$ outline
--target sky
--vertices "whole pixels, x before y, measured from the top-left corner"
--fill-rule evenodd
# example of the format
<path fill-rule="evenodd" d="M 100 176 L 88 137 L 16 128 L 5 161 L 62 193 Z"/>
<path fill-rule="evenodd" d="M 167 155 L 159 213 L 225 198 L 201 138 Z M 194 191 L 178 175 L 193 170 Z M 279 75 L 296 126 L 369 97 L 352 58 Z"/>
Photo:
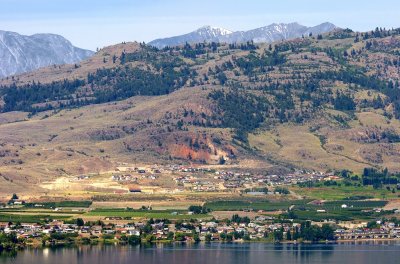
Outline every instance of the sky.
<path fill-rule="evenodd" d="M 205 25 L 219 26 L 231 30 L 247 30 L 268 25 L 272 23 L 283 23 L 296 22 L 308 26 L 312 26 L 325 22 L 330 22 L 342 28 L 350 28 L 357 31 L 365 31 L 380 27 L 393 28 L 400 27 L 400 21 L 398 13 L 400 6 L 400 0 L 382 0 L 378 1 L 360 0 L 263 0 L 200 0 L 110 0 L 106 1 L 96 0 L 0 0 L 0 30 L 11 31 L 26 35 L 38 33 L 52 33 L 59 34 L 67 38 L 76 46 L 93 50 L 125 41 L 141 41 L 148 42 L 156 38 L 174 36 L 190 32 Z"/>

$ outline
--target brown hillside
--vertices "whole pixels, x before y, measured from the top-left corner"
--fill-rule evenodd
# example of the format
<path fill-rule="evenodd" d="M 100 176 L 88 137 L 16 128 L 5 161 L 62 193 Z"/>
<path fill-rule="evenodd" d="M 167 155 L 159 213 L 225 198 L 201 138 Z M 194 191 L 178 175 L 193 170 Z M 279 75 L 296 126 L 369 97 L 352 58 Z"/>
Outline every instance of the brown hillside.
<path fill-rule="evenodd" d="M 351 81 L 323 76 L 318 82 L 318 87 L 313 90 L 309 88 L 318 73 L 362 70 L 366 78 L 397 82 L 400 78 L 400 64 L 396 62 L 400 45 L 400 38 L 397 34 L 355 41 L 359 33 L 346 33 L 343 37 L 335 33 L 324 35 L 323 39 L 309 38 L 258 46 L 250 49 L 221 45 L 214 51 L 206 47 L 204 53 L 193 56 L 185 55 L 184 47 L 159 52 L 137 43 L 120 44 L 102 49 L 91 58 L 79 64 L 50 67 L 2 80 L 0 84 L 5 92 L 13 84 L 20 87 L 34 82 L 44 84 L 58 81 L 80 79 L 86 82 L 69 97 L 56 97 L 37 102 L 21 102 L 20 109 L 26 104 L 45 106 L 51 104 L 55 109 L 31 113 L 20 111 L 0 113 L 0 176 L 1 188 L 19 190 L 26 188 L 39 189 L 42 182 L 65 176 L 112 171 L 119 163 L 140 164 L 165 164 L 178 163 L 217 164 L 222 156 L 229 166 L 249 167 L 255 164 L 267 169 L 273 166 L 288 168 L 296 167 L 324 171 L 348 169 L 359 173 L 365 167 L 388 168 L 394 171 L 399 171 L 400 144 L 399 146 L 400 122 L 396 117 L 396 100 L 387 90 L 374 88 L 369 82 L 362 86 L 359 80 Z M 166 63 L 175 63 L 177 59 L 179 64 L 173 66 L 177 77 L 171 83 L 172 89 L 154 96 L 138 93 L 129 98 L 119 97 L 111 102 L 89 101 L 99 93 L 116 89 L 121 81 L 119 75 L 133 69 L 141 69 L 142 78 L 166 76 Z M 240 101 L 256 109 L 244 118 L 240 116 L 241 102 L 233 106 L 227 102 L 209 95 L 221 90 L 232 98 L 244 96 Z M 334 104 L 340 94 L 351 97 L 355 105 L 353 110 L 344 110 Z M 87 74 L 96 74 L 98 69 L 109 69 L 113 76 L 101 76 L 90 84 Z M 84 105 L 63 108 L 60 103 L 69 103 L 72 98 L 85 99 Z M 238 139 L 237 131 L 243 129 L 249 141 Z M 244 124 L 254 126 L 250 130 L 234 123 L 235 118 Z M 135 58 L 122 63 L 122 52 Z M 157 68 L 157 62 L 162 62 L 164 66 Z M 4 92 L 3 106 L 7 104 Z M 268 106 L 268 111 L 263 108 L 262 103 Z M 281 85 L 273 89 L 275 82 Z M 256 123 L 248 123 L 253 117 Z"/>

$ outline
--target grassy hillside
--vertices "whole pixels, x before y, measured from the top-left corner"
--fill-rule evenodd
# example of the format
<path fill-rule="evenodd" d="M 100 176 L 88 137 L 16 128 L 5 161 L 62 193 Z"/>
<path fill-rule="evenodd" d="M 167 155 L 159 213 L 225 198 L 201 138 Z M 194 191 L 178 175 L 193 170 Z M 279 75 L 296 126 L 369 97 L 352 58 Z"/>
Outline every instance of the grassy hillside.
<path fill-rule="evenodd" d="M 384 31 L 379 29 L 368 33 L 356 33 L 346 30 L 268 45 L 248 43 L 240 45 L 200 44 L 159 50 L 137 43 L 120 44 L 103 49 L 81 64 L 45 68 L 35 72 L 7 78 L 0 81 L 0 188 L 20 190 L 26 188 L 35 189 L 41 182 L 61 176 L 113 170 L 118 162 L 137 163 L 187 163 L 218 164 L 223 156 L 229 166 L 249 167 L 255 165 L 264 169 L 298 167 L 325 171 L 345 169 L 360 173 L 364 167 L 388 168 L 393 171 L 399 171 L 400 144 L 400 92 L 399 88 L 400 70 L 400 39 L 399 30 Z"/>

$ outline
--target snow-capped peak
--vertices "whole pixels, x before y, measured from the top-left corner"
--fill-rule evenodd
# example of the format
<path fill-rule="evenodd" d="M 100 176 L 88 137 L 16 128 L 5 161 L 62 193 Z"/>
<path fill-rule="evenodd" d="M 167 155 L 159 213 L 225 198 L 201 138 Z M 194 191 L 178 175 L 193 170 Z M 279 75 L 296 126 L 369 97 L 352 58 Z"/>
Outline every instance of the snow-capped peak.
<path fill-rule="evenodd" d="M 215 27 L 207 25 L 202 27 L 195 31 L 197 32 L 201 34 L 201 33 L 205 32 L 214 37 L 227 35 L 232 33 L 234 32 L 220 27 Z"/>
<path fill-rule="evenodd" d="M 276 23 L 266 26 L 246 31 L 236 31 L 234 32 L 223 28 L 210 26 L 204 26 L 192 32 L 183 35 L 167 38 L 153 40 L 149 44 L 159 48 L 162 48 L 166 46 L 175 46 L 182 45 L 186 43 L 215 42 L 234 43 L 238 43 L 250 41 L 259 42 L 268 42 L 268 43 L 285 39 L 292 39 L 301 37 L 310 33 L 319 34 L 332 31 L 336 28 L 333 24 L 326 23 L 313 27 L 309 27 L 301 25 L 296 22 L 292 23 Z"/>

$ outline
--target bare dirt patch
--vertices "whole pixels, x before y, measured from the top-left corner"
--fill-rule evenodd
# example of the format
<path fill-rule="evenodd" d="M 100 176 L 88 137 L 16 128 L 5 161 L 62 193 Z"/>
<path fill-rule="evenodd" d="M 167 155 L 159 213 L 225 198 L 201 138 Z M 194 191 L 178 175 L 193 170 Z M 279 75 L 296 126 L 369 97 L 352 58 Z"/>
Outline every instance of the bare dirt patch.
<path fill-rule="evenodd" d="M 400 209 L 400 199 L 398 200 L 390 200 L 387 205 L 382 209 L 386 210 L 396 210 Z"/>

